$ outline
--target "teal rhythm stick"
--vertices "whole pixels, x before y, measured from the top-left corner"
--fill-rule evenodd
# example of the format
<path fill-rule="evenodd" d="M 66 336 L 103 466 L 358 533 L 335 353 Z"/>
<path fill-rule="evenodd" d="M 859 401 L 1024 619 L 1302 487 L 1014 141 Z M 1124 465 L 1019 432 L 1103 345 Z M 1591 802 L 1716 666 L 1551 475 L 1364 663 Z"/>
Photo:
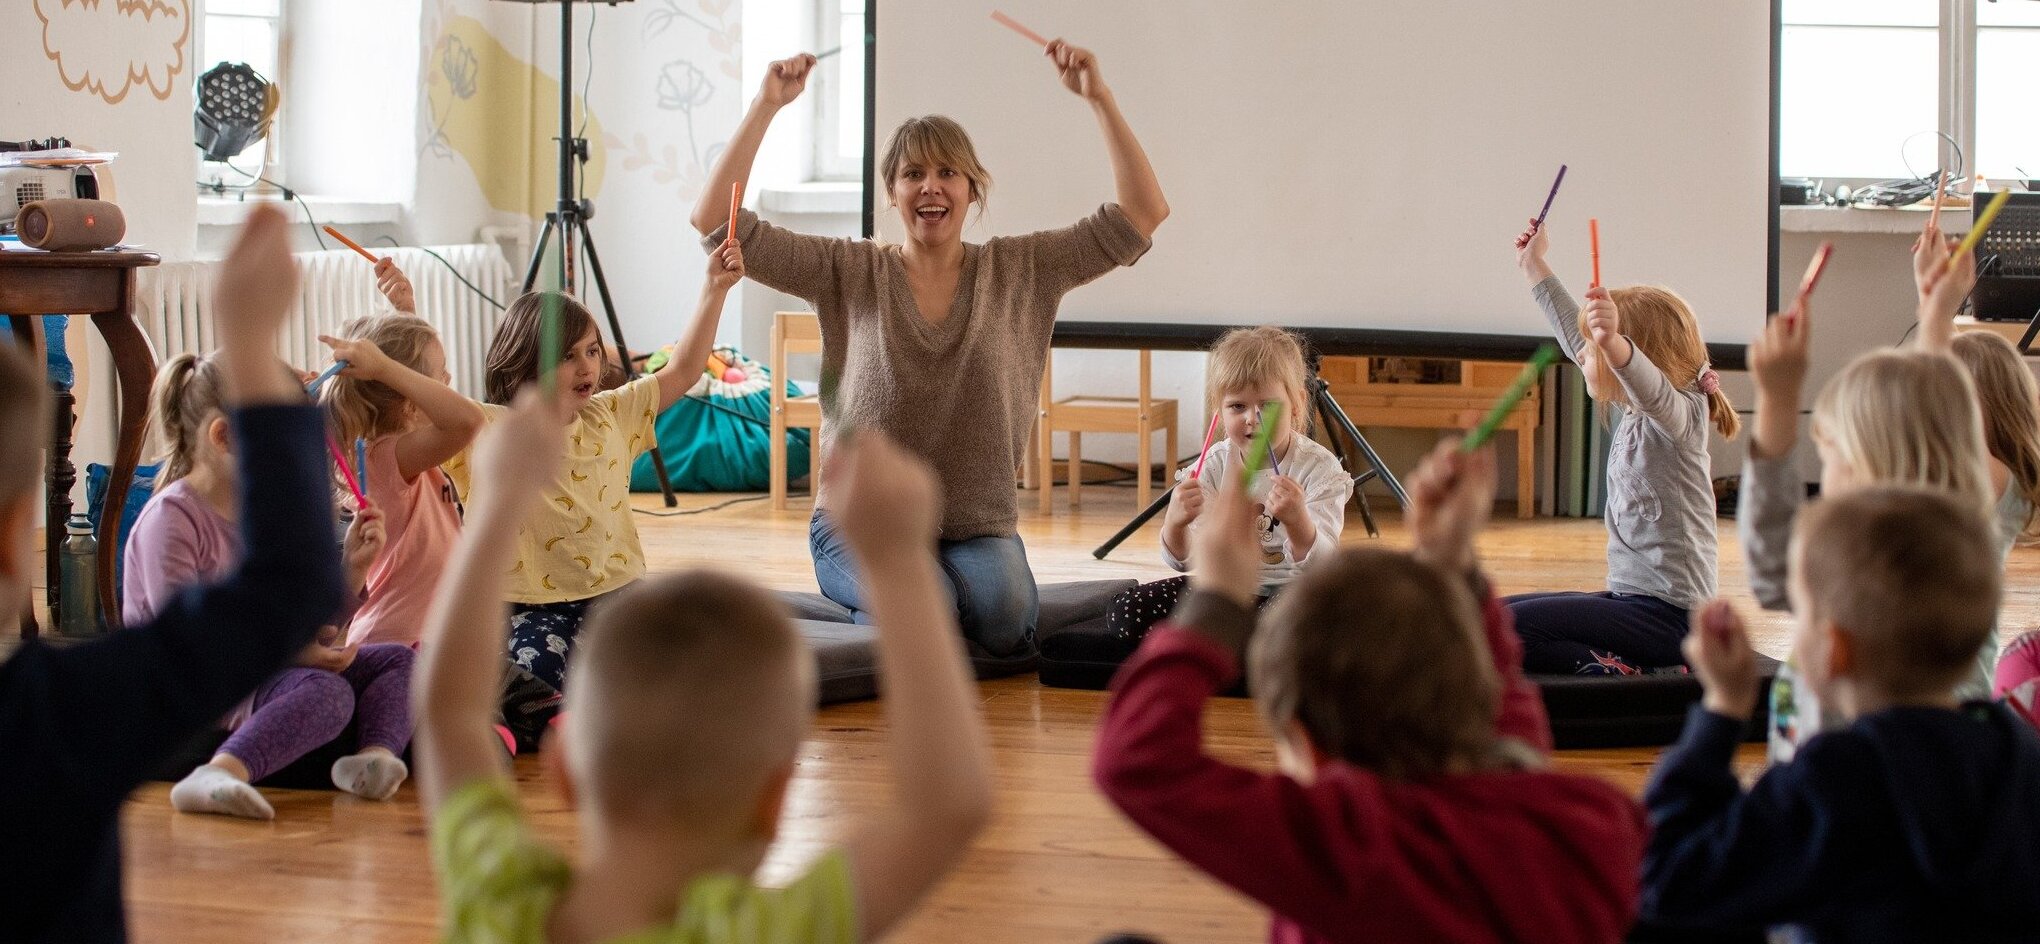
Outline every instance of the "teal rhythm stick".
<path fill-rule="evenodd" d="M 1270 455 L 1273 432 L 1282 420 L 1283 404 L 1278 400 L 1270 400 L 1264 404 L 1256 433 L 1250 444 L 1242 466 L 1243 480 L 1249 484 L 1267 462 Z"/>
<path fill-rule="evenodd" d="M 1554 344 L 1547 342 L 1539 347 L 1531 359 L 1481 422 L 1461 444 L 1462 452 L 1470 452 L 1483 446 L 1500 427 L 1510 413 L 1524 397 L 1546 369 L 1556 362 L 1560 352 Z"/>

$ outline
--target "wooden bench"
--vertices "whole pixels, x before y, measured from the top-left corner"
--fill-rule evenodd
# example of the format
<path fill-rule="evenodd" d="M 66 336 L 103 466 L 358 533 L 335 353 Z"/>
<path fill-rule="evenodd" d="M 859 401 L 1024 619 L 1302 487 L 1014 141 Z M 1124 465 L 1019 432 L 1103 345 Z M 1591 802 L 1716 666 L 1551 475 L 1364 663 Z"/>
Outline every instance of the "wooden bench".
<path fill-rule="evenodd" d="M 1523 368 L 1518 362 L 1407 358 L 1323 357 L 1319 371 L 1331 394 L 1357 426 L 1469 430 L 1477 425 Z M 1519 519 L 1534 516 L 1535 432 L 1541 422 L 1541 385 L 1533 387 L 1502 422 L 1501 429 L 1514 431 L 1517 445 L 1517 510 Z"/>

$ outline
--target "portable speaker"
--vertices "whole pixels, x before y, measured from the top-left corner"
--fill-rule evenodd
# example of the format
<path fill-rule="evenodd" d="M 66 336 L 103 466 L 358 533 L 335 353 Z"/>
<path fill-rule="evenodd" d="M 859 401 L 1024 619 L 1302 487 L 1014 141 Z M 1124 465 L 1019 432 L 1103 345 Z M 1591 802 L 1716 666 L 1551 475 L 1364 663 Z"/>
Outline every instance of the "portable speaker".
<path fill-rule="evenodd" d="M 22 207 L 16 218 L 16 230 L 24 244 L 34 248 L 62 252 L 99 250 L 118 244 L 125 235 L 125 218 L 119 207 L 111 202 L 87 199 L 52 199 L 34 202 Z"/>

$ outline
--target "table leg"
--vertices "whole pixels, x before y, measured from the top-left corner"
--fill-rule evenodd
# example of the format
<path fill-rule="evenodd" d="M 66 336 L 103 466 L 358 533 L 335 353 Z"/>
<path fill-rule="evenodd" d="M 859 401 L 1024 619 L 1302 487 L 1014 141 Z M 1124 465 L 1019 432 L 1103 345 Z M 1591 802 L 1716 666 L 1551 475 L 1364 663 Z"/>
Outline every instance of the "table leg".
<path fill-rule="evenodd" d="M 139 461 L 149 420 L 148 399 L 155 376 L 157 362 L 150 342 L 128 310 L 93 314 L 93 321 L 111 352 L 118 388 L 117 441 L 98 533 L 98 582 L 102 616 L 108 629 L 118 629 L 121 623 L 116 591 L 116 574 L 123 508 Z"/>
<path fill-rule="evenodd" d="M 46 606 L 54 624 L 59 600 L 59 557 L 61 521 L 53 524 L 45 521 Z M 17 342 L 28 351 L 39 366 L 42 360 L 41 316 L 9 315 L 9 324 Z M 45 458 L 46 496 L 45 518 L 55 513 L 55 482 L 57 475 L 57 452 L 53 447 Z M 36 638 L 39 634 L 31 595 L 27 600 L 21 623 L 20 636 L 25 639 Z M 60 423 L 59 417 L 63 416 L 62 405 L 58 403 L 52 413 L 52 421 Z"/>

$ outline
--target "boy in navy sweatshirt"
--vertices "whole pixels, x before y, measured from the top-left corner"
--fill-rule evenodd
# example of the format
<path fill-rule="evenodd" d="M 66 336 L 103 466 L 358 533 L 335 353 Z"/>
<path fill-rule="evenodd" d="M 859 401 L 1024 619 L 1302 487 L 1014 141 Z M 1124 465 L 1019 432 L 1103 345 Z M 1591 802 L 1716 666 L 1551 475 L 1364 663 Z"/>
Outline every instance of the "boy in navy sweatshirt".
<path fill-rule="evenodd" d="M 215 286 L 222 377 L 234 438 L 252 474 L 241 477 L 241 527 L 246 553 L 241 567 L 218 584 L 186 591 L 150 623 L 62 649 L 27 640 L 0 667 L 0 807 L 0 847 L 7 855 L 8 877 L 0 883 L 0 942 L 118 942 L 126 938 L 121 892 L 118 816 L 124 798 L 154 769 L 304 648 L 342 600 L 331 491 L 322 448 L 323 420 L 274 354 L 277 335 L 295 296 L 296 275 L 288 250 L 288 221 L 275 209 L 253 211 Z M 18 353 L 0 348 L 0 633 L 11 634 L 28 598 L 34 555 L 31 541 L 36 475 L 50 408 L 41 371 Z"/>
<path fill-rule="evenodd" d="M 1646 861 L 1643 911 L 1660 922 L 1711 931 L 1782 925 L 1791 939 L 1824 942 L 2032 940 L 2040 929 L 2040 736 L 1999 703 L 1959 703 L 1953 693 L 1993 625 L 2002 592 L 2002 569 L 1984 513 L 1946 494 L 1904 488 L 1872 488 L 1822 500 L 1801 513 L 1790 551 L 1794 645 L 1804 681 L 1848 726 L 1811 739 L 1790 762 L 1770 769 L 1746 792 L 1729 767 L 1757 694 L 1757 675 L 1742 621 L 1723 600 L 1700 610 L 1685 650 L 1706 691 L 1678 743 L 1661 758 L 1645 797 L 1656 830 Z"/>
<path fill-rule="evenodd" d="M 1355 941 L 1614 942 L 1630 928 L 1646 825 L 1638 805 L 1605 782 L 1543 770 L 1551 739 L 1538 694 L 1521 674 L 1519 645 L 1504 610 L 1479 573 L 1473 544 L 1494 497 L 1493 451 L 1464 454 L 1446 443 L 1408 481 L 1415 554 L 1350 548 L 1300 577 L 1255 625 L 1252 606 L 1259 584 L 1253 508 L 1236 480 L 1217 493 L 1197 534 L 1191 592 L 1119 673 L 1094 756 L 1094 777 L 1107 796 L 1132 820 L 1187 861 L 1272 909 L 1271 939 L 1278 944 Z M 1206 701 L 1236 681 L 1249 631 L 1255 631 L 1247 661 L 1256 704 L 1275 740 L 1282 773 L 1266 774 L 1225 764 L 1203 750 L 1200 721 Z"/>

